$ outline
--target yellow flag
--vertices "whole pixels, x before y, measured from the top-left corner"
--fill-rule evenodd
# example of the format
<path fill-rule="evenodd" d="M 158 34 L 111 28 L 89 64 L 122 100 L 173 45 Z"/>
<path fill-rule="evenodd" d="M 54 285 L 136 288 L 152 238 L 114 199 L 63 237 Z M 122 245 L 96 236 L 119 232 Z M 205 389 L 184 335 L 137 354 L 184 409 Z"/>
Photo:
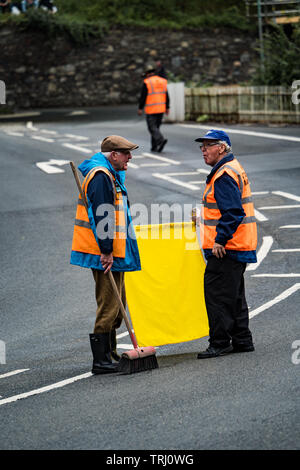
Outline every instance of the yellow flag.
<path fill-rule="evenodd" d="M 204 296 L 204 277 L 205 263 L 199 245 L 195 225 L 191 223 L 182 223 L 136 226 L 135 230 L 139 248 L 142 270 L 135 272 L 126 272 L 125 279 L 127 302 L 132 323 L 139 346 L 156 346 L 190 341 L 208 335 L 209 331 Z"/>

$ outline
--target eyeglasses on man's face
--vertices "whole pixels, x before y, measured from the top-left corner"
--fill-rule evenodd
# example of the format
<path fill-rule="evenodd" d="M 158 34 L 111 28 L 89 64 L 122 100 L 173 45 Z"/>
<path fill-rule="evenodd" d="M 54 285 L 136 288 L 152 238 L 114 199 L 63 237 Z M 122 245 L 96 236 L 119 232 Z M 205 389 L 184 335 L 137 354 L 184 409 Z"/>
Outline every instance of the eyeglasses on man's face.
<path fill-rule="evenodd" d="M 200 149 L 202 150 L 207 148 L 210 147 L 217 145 L 221 145 L 220 144 L 219 142 L 213 142 L 211 143 L 201 143 L 199 146 Z"/>

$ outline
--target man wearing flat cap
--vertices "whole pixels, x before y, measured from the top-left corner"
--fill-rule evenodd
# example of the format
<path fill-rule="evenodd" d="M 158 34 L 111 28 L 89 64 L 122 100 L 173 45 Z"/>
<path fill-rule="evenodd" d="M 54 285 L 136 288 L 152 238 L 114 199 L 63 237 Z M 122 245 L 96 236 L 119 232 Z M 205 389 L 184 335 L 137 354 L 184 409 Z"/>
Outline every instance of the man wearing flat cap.
<path fill-rule="evenodd" d="M 249 321 L 248 309 L 245 295 L 244 276 L 246 264 L 256 262 L 257 230 L 249 181 L 244 169 L 234 156 L 231 150 L 231 142 L 229 136 L 222 130 L 211 129 L 202 137 L 195 140 L 200 143 L 204 162 L 213 168 L 207 178 L 202 201 L 201 214 L 192 217 L 195 222 L 200 222 L 200 231 L 202 247 L 207 260 L 207 264 L 204 276 L 204 289 L 206 306 L 209 323 L 209 347 L 197 355 L 198 359 L 215 357 L 234 352 L 249 352 L 254 350 L 252 335 L 248 325 Z"/>
<path fill-rule="evenodd" d="M 164 113 L 169 114 L 169 97 L 167 87 L 167 80 L 156 73 L 155 65 L 148 64 L 143 75 L 144 81 L 140 94 L 138 114 L 141 116 L 144 108 L 148 130 L 151 136 L 151 151 L 160 152 L 162 151 L 167 142 L 160 130 L 161 125 Z"/>
<path fill-rule="evenodd" d="M 93 357 L 92 373 L 96 374 L 116 372 L 118 364 L 111 359 L 118 361 L 119 357 L 116 350 L 116 329 L 120 327 L 122 318 L 118 303 L 114 295 L 107 272 L 111 270 L 125 307 L 126 303 L 124 277 L 124 272 L 141 270 L 138 248 L 131 220 L 127 190 L 125 186 L 125 175 L 131 155 L 131 151 L 139 147 L 121 136 L 112 135 L 103 139 L 101 146 L 101 151 L 85 161 L 78 167 L 84 178 L 82 186 L 88 205 L 88 215 L 80 195 L 78 201 L 73 238 L 71 258 L 71 264 L 91 269 L 95 282 L 95 292 L 97 305 L 96 318 L 93 334 L 90 334 L 90 341 Z"/>

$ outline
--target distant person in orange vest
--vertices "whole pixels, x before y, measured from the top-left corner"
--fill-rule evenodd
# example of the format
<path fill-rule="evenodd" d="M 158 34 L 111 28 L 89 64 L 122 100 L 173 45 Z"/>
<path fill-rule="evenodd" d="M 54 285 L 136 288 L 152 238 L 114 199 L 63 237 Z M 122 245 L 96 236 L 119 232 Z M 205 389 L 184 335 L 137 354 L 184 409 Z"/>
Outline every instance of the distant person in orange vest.
<path fill-rule="evenodd" d="M 151 151 L 160 152 L 162 151 L 167 142 L 160 130 L 161 125 L 164 113 L 169 114 L 169 97 L 167 89 L 167 80 L 159 76 L 156 72 L 154 65 L 148 65 L 143 75 L 144 81 L 140 96 L 138 114 L 142 116 L 143 109 L 145 110 L 147 126 L 151 137 Z"/>
<path fill-rule="evenodd" d="M 201 242 L 207 262 L 204 278 L 204 290 L 209 326 L 209 347 L 205 351 L 198 353 L 198 359 L 215 357 L 234 352 L 247 352 L 254 351 L 252 336 L 248 326 L 249 322 L 248 308 L 245 296 L 244 275 L 246 263 L 256 263 L 257 229 L 249 181 L 244 169 L 232 153 L 230 138 L 224 131 L 211 129 L 204 136 L 196 139 L 200 146 L 205 163 L 213 168 L 207 178 L 202 203 L 201 215 L 193 213 L 192 219 L 200 225 Z"/>

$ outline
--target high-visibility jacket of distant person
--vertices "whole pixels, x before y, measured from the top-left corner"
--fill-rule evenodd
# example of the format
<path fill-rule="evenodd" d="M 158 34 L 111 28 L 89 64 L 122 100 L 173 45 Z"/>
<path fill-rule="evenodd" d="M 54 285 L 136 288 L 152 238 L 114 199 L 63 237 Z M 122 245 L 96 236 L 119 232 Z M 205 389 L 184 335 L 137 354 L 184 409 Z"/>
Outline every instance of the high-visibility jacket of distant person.
<path fill-rule="evenodd" d="M 215 182 L 226 172 L 236 183 L 240 191 L 242 207 L 244 211 L 245 215 L 243 219 L 230 239 L 226 242 L 225 249 L 245 252 L 255 250 L 257 245 L 257 230 L 254 212 L 254 206 L 252 201 L 250 185 L 245 171 L 237 159 L 234 158 L 230 161 L 228 161 L 221 165 L 207 184 L 203 195 L 200 224 L 200 228 L 201 240 L 203 249 L 212 249 L 216 239 L 217 233 L 217 226 L 222 215 L 217 203 L 215 196 Z"/>
<path fill-rule="evenodd" d="M 147 88 L 147 95 L 144 109 L 146 114 L 153 114 L 164 113 L 166 112 L 167 96 L 167 80 L 157 75 L 153 75 L 145 79 L 144 82 Z"/>

